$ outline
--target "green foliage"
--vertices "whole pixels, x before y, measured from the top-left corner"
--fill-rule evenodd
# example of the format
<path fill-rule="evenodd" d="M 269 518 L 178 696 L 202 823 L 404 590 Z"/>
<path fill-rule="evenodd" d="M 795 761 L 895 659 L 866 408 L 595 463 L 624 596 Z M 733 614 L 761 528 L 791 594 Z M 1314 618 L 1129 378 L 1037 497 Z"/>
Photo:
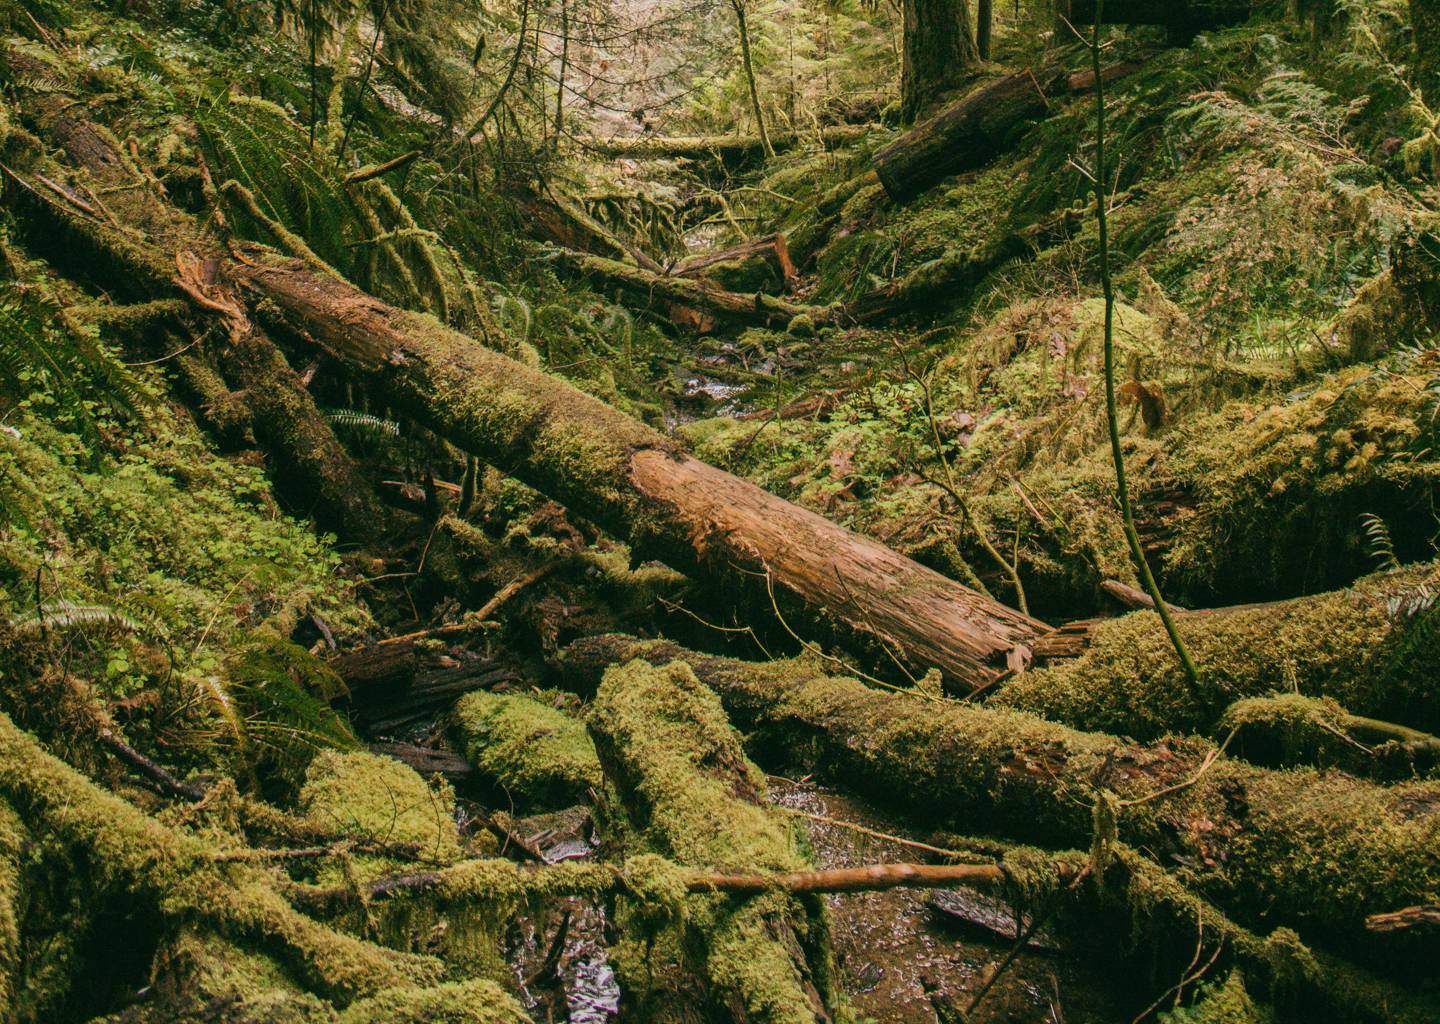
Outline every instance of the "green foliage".
<path fill-rule="evenodd" d="M 99 444 L 102 419 L 117 414 L 137 415 L 154 402 L 154 396 L 89 330 L 74 327 L 62 320 L 60 311 L 38 288 L 0 282 L 0 395 L 26 406 L 47 405 L 46 413 L 58 422 L 74 424 L 91 444 Z"/>

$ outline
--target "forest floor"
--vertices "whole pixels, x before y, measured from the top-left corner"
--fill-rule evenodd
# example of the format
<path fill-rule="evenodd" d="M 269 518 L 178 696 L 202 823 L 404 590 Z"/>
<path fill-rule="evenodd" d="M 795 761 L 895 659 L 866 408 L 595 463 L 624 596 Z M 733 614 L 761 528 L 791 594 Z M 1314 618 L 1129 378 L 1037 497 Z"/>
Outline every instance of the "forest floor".
<path fill-rule="evenodd" d="M 40 1022 L 851 1022 L 1440 1020 L 1433 924 L 1440 915 L 1440 567 L 1440 148 L 1394 62 L 1404 5 L 1377 4 L 1325 38 L 1268 16 L 1173 47 L 1150 29 L 1115 29 L 1103 54 L 1112 162 L 1107 194 L 1121 438 L 1140 539 L 1199 671 L 1189 680 L 1144 592 L 1114 502 L 1093 178 L 1095 100 L 1085 47 L 1002 31 L 994 60 L 938 109 L 1011 102 L 1010 82 L 1047 83 L 916 189 L 886 177 L 917 137 L 887 107 L 791 131 L 769 159 L 739 131 L 697 139 L 704 119 L 560 141 L 513 113 L 466 134 L 410 68 L 365 54 L 362 12 L 318 66 L 298 38 L 242 32 L 209 7 L 166 18 L 81 3 L 2 4 L 0 389 L 0 1024 Z"/>

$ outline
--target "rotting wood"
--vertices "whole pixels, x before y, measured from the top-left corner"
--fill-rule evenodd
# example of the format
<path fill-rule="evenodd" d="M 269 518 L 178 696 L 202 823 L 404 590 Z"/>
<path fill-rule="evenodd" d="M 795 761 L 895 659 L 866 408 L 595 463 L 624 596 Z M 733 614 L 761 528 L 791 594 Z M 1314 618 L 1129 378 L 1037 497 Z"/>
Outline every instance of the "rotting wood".
<path fill-rule="evenodd" d="M 127 274 L 132 285 L 172 296 L 176 286 L 175 254 L 198 250 L 207 258 L 194 261 L 189 294 L 218 312 L 252 303 L 297 345 L 316 345 L 350 370 L 371 378 L 392 400 L 455 444 L 569 506 L 628 541 L 640 557 L 655 558 L 730 587 L 749 601 L 772 602 L 826 640 L 858 641 L 877 665 L 899 660 L 920 673 L 933 666 L 960 692 L 988 685 L 1007 673 L 1016 652 L 1045 631 L 1044 625 L 871 541 L 678 451 L 674 442 L 553 377 L 524 366 L 421 314 L 403 312 L 297 260 L 282 258 L 264 246 L 235 244 L 224 251 L 202 240 L 179 211 L 154 211 L 148 197 L 134 211 L 116 195 L 115 209 L 123 221 L 138 214 L 164 215 L 154 234 L 138 236 L 85 220 L 59 204 L 36 212 L 59 226 L 72 254 Z M 134 184 L 114 146 L 61 92 L 23 95 L 23 105 L 33 122 L 97 182 Z"/>
<path fill-rule="evenodd" d="M 782 233 L 775 232 L 719 249 L 686 258 L 669 267 L 668 274 L 680 277 L 699 277 L 717 268 L 728 265 L 741 265 L 753 261 L 773 263 L 787 289 L 793 292 L 798 284 L 798 272 L 791 258 L 786 238 Z"/>
<path fill-rule="evenodd" d="M 1244 924 L 1263 906 L 1267 925 L 1283 924 L 1358 952 L 1366 951 L 1364 917 L 1389 907 L 1424 902 L 1440 881 L 1440 865 L 1433 853 L 1440 836 L 1440 783 L 1420 782 L 1384 787 L 1337 774 L 1308 770 L 1272 771 L 1224 757 L 1215 745 L 1200 739 L 1166 739 L 1145 745 L 1106 734 L 1081 732 L 1014 711 L 880 692 L 852 679 L 824 675 L 814 658 L 759 664 L 696 654 L 666 642 L 600 636 L 572 643 L 562 663 L 569 685 L 585 689 L 603 667 L 638 656 L 659 665 L 683 659 L 720 696 L 734 723 L 751 736 L 751 747 L 762 760 L 804 752 L 806 769 L 937 823 L 1049 846 L 1084 846 L 1094 828 L 1093 803 L 1075 796 L 1106 789 L 1119 840 L 1147 850 L 1164 863 L 1185 864 L 1196 887 Z"/>
<path fill-rule="evenodd" d="M 905 204 L 951 175 L 981 167 L 1003 151 L 1027 122 L 1045 115 L 1056 101 L 1094 87 L 1094 76 L 1072 75 L 1059 65 L 1007 74 L 981 85 L 875 153 L 872 167 L 892 201 Z M 1122 77 L 1140 66 L 1123 62 L 1101 72 L 1106 79 Z"/>
<path fill-rule="evenodd" d="M 627 263 L 568 250 L 556 250 L 556 262 L 570 273 L 598 280 L 607 286 L 621 289 L 642 300 L 654 300 L 702 311 L 722 320 L 740 323 L 785 325 L 798 316 L 805 315 L 820 323 L 836 318 L 838 308 L 805 305 L 762 292 L 746 293 L 732 292 L 707 281 L 679 275 L 658 274 Z"/>
<path fill-rule="evenodd" d="M 758 135 L 706 136 L 680 136 L 674 137 L 644 135 L 608 138 L 585 138 L 580 143 L 586 148 L 606 156 L 636 159 L 689 159 L 694 160 L 717 159 L 726 164 L 735 164 L 758 159 L 763 155 L 762 141 Z M 771 143 L 777 151 L 816 142 L 828 148 L 859 141 L 876 128 L 871 125 L 846 125 L 829 126 L 810 133 L 781 132 L 771 134 Z"/>

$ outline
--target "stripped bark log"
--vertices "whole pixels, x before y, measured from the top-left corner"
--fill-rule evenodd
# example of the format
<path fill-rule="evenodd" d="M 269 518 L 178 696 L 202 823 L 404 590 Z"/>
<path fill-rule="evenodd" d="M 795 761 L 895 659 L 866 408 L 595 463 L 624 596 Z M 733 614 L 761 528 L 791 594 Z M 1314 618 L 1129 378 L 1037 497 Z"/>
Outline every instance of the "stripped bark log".
<path fill-rule="evenodd" d="M 1071 75 L 1059 66 L 1014 72 L 982 85 L 876 152 L 872 165 L 888 195 L 897 203 L 908 202 L 951 175 L 981 167 L 1006 149 L 1029 122 L 1047 114 L 1053 100 L 1094 88 L 1094 79 Z M 1135 70 L 1136 64 L 1117 64 L 1104 70 L 1107 82 Z"/>
<path fill-rule="evenodd" d="M 837 314 L 835 308 L 804 305 L 761 292 L 747 294 L 727 291 L 711 283 L 690 276 L 658 274 L 623 262 L 560 249 L 556 261 L 570 272 L 597 280 L 607 287 L 618 288 L 642 300 L 660 300 L 665 303 L 702 310 L 721 320 L 740 323 L 785 325 L 799 315 L 807 315 L 819 323 L 831 319 Z"/>
<path fill-rule="evenodd" d="M 1381 787 L 1340 775 L 1309 771 L 1271 771 L 1228 759 L 1208 741 L 1167 739 L 1145 746 L 1105 734 L 1080 732 L 1017 712 L 882 693 L 851 679 L 824 677 L 810 658 L 762 665 L 694 654 L 665 642 L 601 636 L 569 647 L 563 664 L 573 685 L 593 687 L 598 669 L 636 656 L 661 665 L 683 658 L 720 696 L 737 727 L 747 731 L 761 760 L 806 752 L 807 768 L 937 824 L 1064 848 L 1090 845 L 1096 819 L 1113 821 L 1117 838 L 1168 864 L 1182 865 L 1189 883 L 1244 925 L 1292 925 L 1304 935 L 1362 954 L 1374 947 L 1364 940 L 1366 915 L 1428 900 L 1440 882 L 1440 784 L 1430 782 Z"/>
<path fill-rule="evenodd" d="M 194 302 L 227 316 L 251 305 L 298 345 L 316 345 L 350 370 L 372 378 L 391 399 L 448 440 L 576 510 L 630 543 L 636 553 L 702 575 L 811 621 L 820 639 L 847 639 L 872 646 L 876 664 L 895 658 L 921 672 L 933 666 L 960 691 L 987 685 L 1008 672 L 1008 662 L 1025 659 L 1024 646 L 1045 631 L 1043 625 L 871 541 L 679 452 L 672 441 L 557 379 L 511 360 L 426 316 L 397 310 L 324 271 L 255 244 L 222 249 L 202 238 L 178 212 L 156 208 L 151 194 L 120 170 L 125 164 L 108 135 L 95 130 L 62 92 L 22 95 L 27 114 L 91 179 L 133 187 L 107 190 L 126 233 L 58 205 L 42 210 L 76 256 L 130 273 L 133 282 L 169 296 L 179 287 L 178 255 L 188 268 L 184 290 Z"/>
<path fill-rule="evenodd" d="M 646 136 L 583 139 L 582 144 L 588 149 L 607 156 L 637 159 L 717 159 L 727 165 L 735 165 L 759 159 L 764 154 L 761 138 L 757 136 L 692 136 L 680 137 Z M 770 140 L 776 151 L 794 148 L 816 141 L 827 149 L 859 140 L 872 130 L 873 125 L 846 125 L 823 127 L 818 133 L 772 132 Z"/>

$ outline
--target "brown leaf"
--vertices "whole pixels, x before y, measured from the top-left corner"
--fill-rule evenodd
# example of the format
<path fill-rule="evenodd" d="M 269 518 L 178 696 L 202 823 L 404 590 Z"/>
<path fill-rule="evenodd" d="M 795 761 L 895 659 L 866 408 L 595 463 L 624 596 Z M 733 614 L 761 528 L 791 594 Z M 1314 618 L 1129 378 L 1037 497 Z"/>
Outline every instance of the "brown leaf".
<path fill-rule="evenodd" d="M 843 481 L 855 473 L 854 461 L 855 449 L 836 449 L 830 454 L 829 461 L 830 478 Z"/>

